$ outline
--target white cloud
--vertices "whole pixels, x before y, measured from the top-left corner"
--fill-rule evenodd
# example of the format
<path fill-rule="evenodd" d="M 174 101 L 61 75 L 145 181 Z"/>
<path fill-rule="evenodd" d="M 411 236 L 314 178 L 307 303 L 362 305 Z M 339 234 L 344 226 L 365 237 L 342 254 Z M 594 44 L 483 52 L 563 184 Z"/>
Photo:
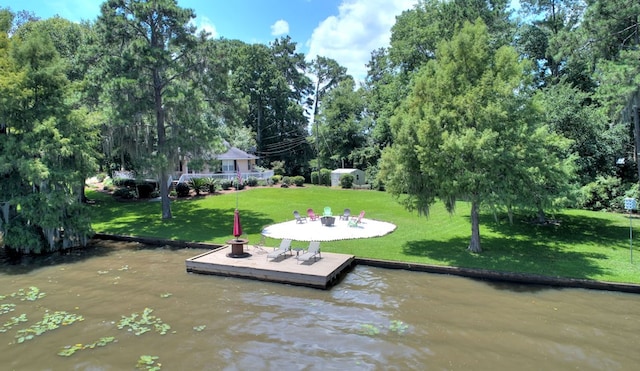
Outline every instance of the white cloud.
<path fill-rule="evenodd" d="M 348 72 L 358 82 L 363 81 L 367 73 L 366 65 L 369 61 L 371 52 L 381 47 L 389 46 L 391 28 L 395 23 L 395 17 L 405 10 L 411 9 L 418 0 L 343 0 L 337 16 L 330 16 L 319 24 L 315 29 L 311 37 L 307 42 L 309 49 L 308 58 L 313 59 L 318 55 L 334 59 L 341 65 L 347 68 Z"/>
<path fill-rule="evenodd" d="M 287 21 L 281 19 L 281 20 L 276 21 L 272 26 L 271 24 L 271 35 L 276 36 L 285 35 L 289 33 L 289 25 Z"/>
<path fill-rule="evenodd" d="M 203 30 L 209 34 L 209 38 L 215 39 L 219 36 L 215 26 L 211 21 L 210 19 L 205 16 L 197 16 L 195 20 L 195 25 L 197 28 L 198 32 L 202 31 Z"/>

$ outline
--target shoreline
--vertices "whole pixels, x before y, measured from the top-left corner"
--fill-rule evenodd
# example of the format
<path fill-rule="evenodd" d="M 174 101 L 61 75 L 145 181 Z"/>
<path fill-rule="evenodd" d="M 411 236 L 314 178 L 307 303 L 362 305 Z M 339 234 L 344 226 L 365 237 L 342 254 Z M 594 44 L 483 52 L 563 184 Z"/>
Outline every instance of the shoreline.
<path fill-rule="evenodd" d="M 574 288 L 600 290 L 640 294 L 640 285 L 636 284 L 611 282 L 559 277 L 555 277 L 521 273 L 496 271 L 481 269 L 431 265 L 418 263 L 362 258 L 355 256 L 354 265 L 363 265 L 388 269 L 401 269 L 410 271 L 450 275 L 496 282 L 545 286 L 560 288 Z M 215 249 L 225 245 L 177 240 L 167 240 L 154 238 L 117 235 L 102 233 L 96 233 L 91 239 L 142 243 L 157 246 L 167 245 L 177 247 Z"/>

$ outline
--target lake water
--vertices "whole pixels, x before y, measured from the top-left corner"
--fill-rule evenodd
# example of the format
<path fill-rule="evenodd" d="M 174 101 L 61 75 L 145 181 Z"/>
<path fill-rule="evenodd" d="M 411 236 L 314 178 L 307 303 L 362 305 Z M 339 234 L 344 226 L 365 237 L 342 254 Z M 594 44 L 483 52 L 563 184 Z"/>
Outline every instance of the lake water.
<path fill-rule="evenodd" d="M 133 370 L 143 356 L 153 356 L 148 365 L 166 370 L 397 370 L 419 369 L 446 370 L 538 370 L 543 369 L 622 370 L 636 369 L 640 363 L 640 295 L 622 293 L 495 284 L 451 276 L 357 266 L 338 285 L 327 291 L 258 281 L 186 273 L 184 261 L 204 250 L 153 248 L 130 243 L 99 241 L 94 249 L 12 265 L 0 263 L 0 364 L 3 370 Z M 35 336 L 44 327 L 43 318 L 55 323 L 56 316 L 65 316 L 67 324 Z M 77 349 L 71 356 L 59 356 L 58 352 Z M 144 327 L 150 331 L 137 335 Z"/>

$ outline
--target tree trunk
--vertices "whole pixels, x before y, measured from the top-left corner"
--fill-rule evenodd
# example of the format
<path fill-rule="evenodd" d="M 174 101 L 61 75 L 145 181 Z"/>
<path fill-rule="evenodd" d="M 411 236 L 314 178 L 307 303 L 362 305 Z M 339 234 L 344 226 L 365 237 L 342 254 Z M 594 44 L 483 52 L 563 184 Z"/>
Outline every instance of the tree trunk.
<path fill-rule="evenodd" d="M 85 191 L 85 180 L 83 177 L 79 182 L 77 192 L 78 198 L 78 202 L 85 204 L 88 202 Z"/>
<path fill-rule="evenodd" d="M 158 70 L 154 69 L 153 73 L 154 87 L 154 95 L 156 115 L 157 131 L 158 157 L 166 156 L 166 150 L 165 146 L 166 142 L 166 137 L 164 121 L 165 117 L 162 101 L 162 84 L 160 74 Z M 167 170 L 167 165 L 163 159 L 159 162 L 160 188 L 162 210 L 162 219 L 171 219 L 172 216 L 168 191 L 168 186 L 169 176 Z"/>
<path fill-rule="evenodd" d="M 474 200 L 472 203 L 471 211 L 472 233 L 471 240 L 469 245 L 468 250 L 475 253 L 479 253 L 482 252 L 480 240 L 479 221 L 479 202 Z"/>

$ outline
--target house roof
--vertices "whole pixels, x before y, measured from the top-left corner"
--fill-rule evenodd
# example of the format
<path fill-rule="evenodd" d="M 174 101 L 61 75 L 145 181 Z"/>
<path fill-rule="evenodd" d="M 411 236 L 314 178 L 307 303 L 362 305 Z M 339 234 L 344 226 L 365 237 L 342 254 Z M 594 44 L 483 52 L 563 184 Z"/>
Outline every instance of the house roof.
<path fill-rule="evenodd" d="M 245 152 L 235 147 L 229 147 L 227 152 L 218 155 L 215 157 L 219 160 L 239 160 L 258 159 L 258 157 L 254 155 Z"/>

